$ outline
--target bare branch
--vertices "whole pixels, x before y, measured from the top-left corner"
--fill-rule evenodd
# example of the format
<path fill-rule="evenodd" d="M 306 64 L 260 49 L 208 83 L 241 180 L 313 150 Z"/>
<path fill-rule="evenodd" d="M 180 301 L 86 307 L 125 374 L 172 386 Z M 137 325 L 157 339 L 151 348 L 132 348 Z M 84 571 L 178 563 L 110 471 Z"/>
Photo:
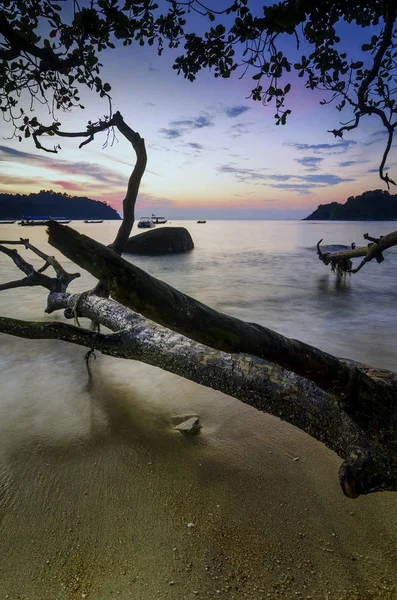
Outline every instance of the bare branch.
<path fill-rule="evenodd" d="M 0 291 L 18 287 L 33 286 L 41 286 L 47 289 L 51 292 L 64 292 L 72 281 L 81 275 L 78 273 L 70 274 L 66 272 L 56 259 L 47 255 L 29 243 L 29 240 L 20 238 L 20 241 L 6 242 L 13 244 L 20 244 L 31 250 L 46 261 L 44 266 L 40 269 L 36 271 L 33 266 L 22 258 L 16 250 L 10 249 L 0 244 L 0 251 L 10 257 L 18 268 L 28 276 L 22 279 L 4 284 L 0 287 Z M 50 265 L 53 267 L 57 274 L 56 278 L 43 275 L 43 271 Z"/>
<path fill-rule="evenodd" d="M 123 220 L 112 246 L 115 251 L 120 255 L 131 232 L 135 217 L 135 205 L 141 179 L 145 171 L 147 162 L 147 157 L 144 139 L 136 132 L 131 129 L 124 121 L 120 113 L 116 112 L 113 118 L 114 123 L 119 130 L 133 146 L 137 158 L 135 166 L 128 183 L 127 193 L 123 203 Z"/>
<path fill-rule="evenodd" d="M 368 235 L 368 233 L 364 234 L 363 238 L 374 242 L 366 246 L 340 252 L 328 253 L 323 253 L 320 248 L 321 239 L 317 244 L 317 252 L 321 261 L 326 265 L 332 264 L 334 269 L 338 267 L 339 271 L 354 274 L 361 270 L 364 265 L 374 259 L 379 263 L 384 261 L 383 252 L 397 244 L 397 230 L 379 238 L 374 238 Z M 359 257 L 364 257 L 362 261 L 357 268 L 352 270 L 351 259 Z"/>

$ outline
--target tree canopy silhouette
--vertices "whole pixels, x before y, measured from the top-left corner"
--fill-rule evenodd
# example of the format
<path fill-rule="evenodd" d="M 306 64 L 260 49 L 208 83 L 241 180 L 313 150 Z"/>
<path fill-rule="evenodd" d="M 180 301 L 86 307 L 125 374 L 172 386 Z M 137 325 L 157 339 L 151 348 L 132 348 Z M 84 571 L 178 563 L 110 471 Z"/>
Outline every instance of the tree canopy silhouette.
<path fill-rule="evenodd" d="M 330 132 L 337 138 L 358 127 L 365 116 L 377 118 L 387 132 L 387 141 L 379 169 L 380 178 L 388 184 L 394 183 L 384 171 L 397 123 L 396 92 L 395 31 L 397 4 L 395 0 L 360 0 L 354 3 L 343 0 L 285 0 L 268 6 L 251 0 L 218 1 L 170 0 L 157 4 L 151 0 L 93 0 L 87 5 L 76 1 L 55 3 L 51 0 L 3 0 L 0 10 L 0 108 L 5 118 L 11 121 L 19 138 L 32 136 L 37 147 L 44 149 L 39 140 L 40 135 L 72 135 L 60 132 L 56 111 L 81 107 L 79 90 L 83 85 L 108 100 L 107 121 L 112 118 L 111 85 L 101 79 L 101 53 L 122 46 L 153 45 L 161 55 L 165 47 L 178 50 L 172 67 L 192 82 L 202 68 L 210 68 L 216 77 L 228 78 L 233 74 L 251 76 L 253 84 L 247 86 L 252 99 L 273 107 L 276 123 L 285 124 L 291 109 L 288 105 L 288 94 L 302 81 L 306 88 L 324 91 L 324 104 L 333 103 L 347 117 Z M 23 105 L 27 93 L 32 106 L 37 102 L 48 104 L 52 123 L 41 123 L 36 115 L 31 119 Z M 364 40 L 352 51 L 349 41 L 357 35 Z M 91 131 L 100 124 L 89 121 L 86 130 Z M 199 35 L 193 31 L 198 27 L 205 32 Z"/>

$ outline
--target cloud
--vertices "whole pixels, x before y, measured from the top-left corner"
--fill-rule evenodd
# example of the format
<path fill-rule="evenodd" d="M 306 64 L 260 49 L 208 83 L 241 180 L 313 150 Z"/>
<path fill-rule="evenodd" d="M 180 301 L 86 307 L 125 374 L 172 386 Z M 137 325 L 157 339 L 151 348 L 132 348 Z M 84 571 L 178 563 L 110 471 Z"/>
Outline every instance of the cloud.
<path fill-rule="evenodd" d="M 298 176 L 292 175 L 291 178 L 297 179 L 303 181 L 305 181 L 309 183 L 326 185 L 327 186 L 331 186 L 336 185 L 340 183 L 352 182 L 356 180 L 352 178 L 342 178 L 336 175 L 330 174 L 322 174 L 320 175 L 312 175 Z"/>
<path fill-rule="evenodd" d="M 367 169 L 367 173 L 379 173 L 379 168 L 380 167 L 368 170 Z M 389 171 L 391 168 L 390 164 L 389 166 L 384 166 L 383 171 L 385 172 Z"/>
<path fill-rule="evenodd" d="M 35 185 L 39 185 L 42 180 L 42 177 L 30 177 L 16 176 L 12 176 L 5 174 L 0 174 L 0 185 L 8 186 L 11 185 L 15 186 L 17 184 L 20 186 Z"/>
<path fill-rule="evenodd" d="M 357 164 L 361 164 L 364 162 L 368 162 L 366 161 L 351 160 L 349 161 L 343 161 L 338 163 L 338 166 L 343 168 L 345 167 L 349 167 Z"/>
<path fill-rule="evenodd" d="M 84 184 L 73 183 L 68 181 L 57 180 L 59 181 L 51 181 L 51 184 L 59 186 L 63 188 L 64 189 L 71 191 L 81 191 L 81 190 L 84 185 Z"/>
<path fill-rule="evenodd" d="M 165 128 L 161 128 L 160 131 L 161 134 L 168 139 L 174 139 L 180 137 L 181 137 L 184 132 L 183 129 L 179 129 L 171 128 L 169 129 Z"/>
<path fill-rule="evenodd" d="M 219 165 L 216 169 L 218 172 L 231 174 L 235 175 L 238 181 L 257 180 L 263 180 L 268 179 L 268 176 L 261 170 L 247 169 L 237 168 L 232 165 L 228 164 L 229 165 Z"/>
<path fill-rule="evenodd" d="M 0 162 L 16 162 L 42 168 L 56 171 L 70 175 L 87 177 L 94 181 L 103 184 L 120 187 L 125 185 L 127 181 L 126 176 L 101 165 L 84 161 L 78 161 L 74 162 L 54 158 L 47 155 L 36 155 L 21 151 L 5 146 L 0 146 Z"/>
<path fill-rule="evenodd" d="M 238 105 L 240 106 L 235 106 L 225 107 L 224 109 L 224 113 L 230 118 L 234 118 L 250 110 L 250 107 L 242 106 L 244 105 Z"/>
<path fill-rule="evenodd" d="M 299 159 L 295 159 L 295 161 L 302 165 L 305 168 L 312 171 L 318 171 L 320 163 L 324 160 L 324 158 L 307 156 Z"/>
<path fill-rule="evenodd" d="M 247 126 L 251 124 L 237 123 L 231 127 L 231 134 L 233 138 L 236 138 L 242 135 L 246 134 L 250 132 L 249 126 Z"/>
<path fill-rule="evenodd" d="M 160 133 L 169 139 L 173 139 L 178 138 L 187 133 L 194 130 L 214 126 L 213 118 L 210 114 L 204 114 L 190 119 L 178 120 L 169 122 L 170 127 L 160 129 Z"/>
<path fill-rule="evenodd" d="M 356 181 L 351 178 L 343 178 L 333 174 L 320 174 L 316 175 L 310 174 L 306 175 L 284 174 L 269 174 L 265 172 L 268 169 L 247 169 L 236 167 L 231 164 L 224 164 L 217 167 L 217 172 L 235 175 L 236 181 L 247 183 L 251 183 L 254 185 L 265 185 L 273 188 L 282 189 L 290 191 L 297 191 L 301 194 L 310 194 L 313 188 L 334 186 L 340 183 Z"/>
<path fill-rule="evenodd" d="M 201 144 L 193 142 L 189 142 L 184 145 L 193 149 L 199 151 L 203 150 L 204 146 Z"/>
<path fill-rule="evenodd" d="M 201 116 L 191 119 L 177 121 L 173 121 L 170 123 L 172 126 L 179 127 L 194 129 L 200 129 L 200 128 L 213 126 L 212 117 L 209 115 L 201 115 Z"/>
<path fill-rule="evenodd" d="M 313 151 L 314 153 L 337 154 L 342 153 L 345 151 L 358 144 L 358 142 L 351 140 L 344 140 L 331 144 L 326 143 L 320 144 L 304 144 L 296 142 L 289 143 L 285 145 L 294 146 L 298 151 Z"/>
<path fill-rule="evenodd" d="M 272 188 L 281 189 L 288 191 L 298 192 L 300 196 L 301 195 L 312 195 L 313 193 L 310 188 L 307 184 L 272 184 L 271 186 Z"/>

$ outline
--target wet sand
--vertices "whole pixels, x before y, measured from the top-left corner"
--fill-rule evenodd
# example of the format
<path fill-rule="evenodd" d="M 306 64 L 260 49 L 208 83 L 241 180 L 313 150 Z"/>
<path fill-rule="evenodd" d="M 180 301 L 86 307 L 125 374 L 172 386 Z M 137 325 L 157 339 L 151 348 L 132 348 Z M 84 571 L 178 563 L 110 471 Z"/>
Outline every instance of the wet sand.
<path fill-rule="evenodd" d="M 340 492 L 337 475 L 340 458 L 300 431 L 221 394 L 143 365 L 100 356 L 92 365 L 95 384 L 88 390 L 83 350 L 55 342 L 20 341 L 5 336 L 1 339 L 8 352 L 1 369 L 2 387 L 0 406 L 0 597 L 15 600 L 61 600 L 125 598 L 152 600 L 202 598 L 258 599 L 369 600 L 397 599 L 397 495 L 384 493 L 348 501 Z M 171 427 L 177 417 L 199 415 L 203 427 L 199 435 L 187 438 Z"/>

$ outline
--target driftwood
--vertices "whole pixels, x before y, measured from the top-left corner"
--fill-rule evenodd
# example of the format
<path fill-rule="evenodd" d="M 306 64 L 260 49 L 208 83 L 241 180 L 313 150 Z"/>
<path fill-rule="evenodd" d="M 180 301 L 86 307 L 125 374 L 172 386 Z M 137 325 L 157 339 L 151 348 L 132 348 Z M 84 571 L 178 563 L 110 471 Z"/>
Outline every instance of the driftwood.
<path fill-rule="evenodd" d="M 355 247 L 349 250 L 331 253 L 325 253 L 321 251 L 320 245 L 323 240 L 322 238 L 317 244 L 317 253 L 320 260 L 326 265 L 331 264 L 332 269 L 338 275 L 352 274 L 356 273 L 367 263 L 374 259 L 379 263 L 384 261 L 383 252 L 391 247 L 397 245 L 397 230 L 379 238 L 372 237 L 367 233 L 363 234 L 364 239 L 371 241 L 367 246 L 359 247 Z M 352 259 L 362 257 L 364 258 L 357 267 L 353 269 Z"/>
<path fill-rule="evenodd" d="M 0 289 L 39 285 L 49 290 L 46 313 L 63 310 L 66 318 L 74 319 L 74 324 L 63 322 L 28 322 L 0 316 L 0 331 L 15 336 L 38 339 L 59 339 L 121 358 L 138 360 L 158 367 L 233 396 L 258 409 L 274 415 L 298 427 L 325 444 L 343 459 L 339 475 L 343 492 L 350 498 L 376 491 L 397 490 L 397 413 L 395 399 L 397 395 L 397 375 L 384 371 L 376 371 L 348 360 L 342 360 L 299 341 L 289 339 L 269 329 L 253 323 L 247 323 L 218 312 L 152 277 L 120 256 L 133 224 L 135 203 L 140 181 L 146 165 L 146 152 L 143 139 L 126 125 L 119 113 L 110 126 L 116 126 L 130 141 L 137 156 L 137 162 L 129 182 L 124 208 L 124 219 L 115 241 L 110 248 L 55 222 L 48 222 L 49 242 L 78 265 L 93 274 L 99 282 L 95 289 L 78 294 L 68 293 L 68 285 L 78 274 L 68 274 L 55 259 L 41 252 L 26 240 L 1 242 L 0 250 L 11 258 L 26 277 L 2 285 Z M 41 257 L 45 264 L 37 271 L 14 249 L 6 248 L 13 244 L 21 244 Z M 81 316 L 106 327 L 111 333 L 104 333 L 80 326 Z M 51 266 L 56 276 L 50 277 L 42 272 Z M 385 237 L 373 244 L 386 249 Z"/>

